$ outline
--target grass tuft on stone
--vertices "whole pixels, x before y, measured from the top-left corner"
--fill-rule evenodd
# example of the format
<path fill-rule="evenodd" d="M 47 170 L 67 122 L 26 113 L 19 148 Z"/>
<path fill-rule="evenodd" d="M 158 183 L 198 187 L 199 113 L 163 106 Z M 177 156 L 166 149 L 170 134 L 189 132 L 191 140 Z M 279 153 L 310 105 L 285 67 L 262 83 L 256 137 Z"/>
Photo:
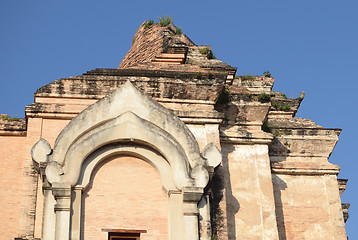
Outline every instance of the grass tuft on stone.
<path fill-rule="evenodd" d="M 176 29 L 176 33 L 174 34 L 178 35 L 182 34 L 182 27 L 180 27 Z"/>
<path fill-rule="evenodd" d="M 271 73 L 268 71 L 266 71 L 263 73 L 265 77 L 267 77 L 271 78 Z"/>
<path fill-rule="evenodd" d="M 173 17 L 168 16 L 164 15 L 166 16 L 158 17 L 160 25 L 163 26 L 167 26 L 171 23 L 173 23 L 172 18 Z"/>
<path fill-rule="evenodd" d="M 146 29 L 153 25 L 154 23 L 155 22 L 151 19 L 150 19 L 148 20 L 147 20 L 144 26 L 145 30 Z"/>
<path fill-rule="evenodd" d="M 265 103 L 270 101 L 270 95 L 265 93 L 261 93 L 259 96 L 259 100 L 261 103 Z"/>

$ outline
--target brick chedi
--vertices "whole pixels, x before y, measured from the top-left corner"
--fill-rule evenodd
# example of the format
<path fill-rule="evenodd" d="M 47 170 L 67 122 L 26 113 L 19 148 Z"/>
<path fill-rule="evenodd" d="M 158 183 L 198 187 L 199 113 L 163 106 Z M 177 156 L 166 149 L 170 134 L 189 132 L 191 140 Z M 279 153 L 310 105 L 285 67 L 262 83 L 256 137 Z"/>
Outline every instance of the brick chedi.
<path fill-rule="evenodd" d="M 275 80 L 268 76 L 235 76 L 237 69 L 215 58 L 210 46 L 198 46 L 172 24 L 165 26 L 143 23 L 135 34 L 131 48 L 117 69 L 95 69 L 82 75 L 60 79 L 39 88 L 34 96 L 34 103 L 25 107 L 26 119 L 11 118 L 4 114 L 0 116 L 0 155 L 2 162 L 0 178 L 1 232 L 2 239 L 80 240 L 105 239 L 197 240 L 274 239 L 280 240 L 321 239 L 347 239 L 345 228 L 349 204 L 342 204 L 340 198 L 348 180 L 338 179 L 339 167 L 328 162 L 341 130 L 324 128 L 309 120 L 294 117 L 304 97 L 303 92 L 298 99 L 289 99 L 282 93 L 271 91 Z"/>

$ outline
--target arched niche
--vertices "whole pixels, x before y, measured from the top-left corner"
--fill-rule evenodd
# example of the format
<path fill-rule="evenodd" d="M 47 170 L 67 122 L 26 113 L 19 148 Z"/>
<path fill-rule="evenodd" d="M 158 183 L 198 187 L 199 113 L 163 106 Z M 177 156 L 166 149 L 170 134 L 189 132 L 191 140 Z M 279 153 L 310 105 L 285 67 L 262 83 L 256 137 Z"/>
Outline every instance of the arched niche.
<path fill-rule="evenodd" d="M 102 232 L 102 229 L 128 229 L 145 230 L 148 232 L 142 235 L 143 239 L 168 239 L 168 195 L 166 191 L 162 186 L 163 178 L 159 173 L 154 164 L 162 165 L 146 160 L 143 155 L 152 159 L 156 158 L 148 150 L 131 152 L 137 147 L 130 147 L 116 151 L 116 146 L 112 146 L 104 151 L 96 158 L 92 159 L 92 163 L 96 162 L 96 165 L 89 165 L 87 169 L 89 171 L 93 167 L 91 175 L 87 185 L 83 188 L 82 193 L 81 212 L 81 235 L 82 239 L 106 239 L 106 232 Z M 72 220 L 70 235 L 76 229 L 76 225 Z M 73 209 L 72 215 L 76 215 L 76 209 Z M 72 206 L 77 206 L 73 202 Z M 141 155 L 137 154 L 141 151 Z"/>
<path fill-rule="evenodd" d="M 170 135 L 155 125 L 138 117 L 137 115 L 131 112 L 125 112 L 119 116 L 87 132 L 78 138 L 74 144 L 69 148 L 65 157 L 66 161 L 64 162 L 63 171 L 60 181 L 69 182 L 73 187 L 77 184 L 83 163 L 89 155 L 101 147 L 114 142 L 123 142 L 130 141 L 137 144 L 146 145 L 156 151 L 164 157 L 170 166 L 174 182 L 177 188 L 181 189 L 185 186 L 195 186 L 201 183 L 201 188 L 205 184 L 188 177 L 191 172 L 184 150 L 180 144 Z M 205 169 L 202 173 L 205 174 Z"/>
<path fill-rule="evenodd" d="M 209 175 L 207 169 L 211 170 L 221 162 L 221 154 L 214 144 L 208 144 L 200 154 L 198 144 L 187 126 L 176 116 L 172 112 L 137 90 L 131 83 L 127 82 L 123 86 L 104 98 L 81 112 L 64 128 L 57 138 L 52 151 L 47 141 L 42 139 L 32 148 L 32 157 L 39 165 L 43 164 L 47 166 L 44 174 L 50 186 L 53 197 L 46 193 L 45 202 L 44 219 L 57 219 L 54 221 L 44 221 L 42 229 L 54 229 L 52 233 L 43 235 L 43 240 L 79 239 L 79 231 L 72 231 L 70 236 L 70 224 L 81 223 L 81 217 L 79 213 L 70 214 L 71 208 L 77 208 L 79 203 L 70 200 L 74 198 L 79 199 L 83 190 L 87 185 L 91 174 L 96 165 L 112 154 L 127 154 L 138 157 L 152 165 L 160 174 L 163 188 L 168 195 L 169 235 L 169 240 L 190 239 L 198 239 L 197 203 L 203 194 L 203 189 L 209 181 Z"/>

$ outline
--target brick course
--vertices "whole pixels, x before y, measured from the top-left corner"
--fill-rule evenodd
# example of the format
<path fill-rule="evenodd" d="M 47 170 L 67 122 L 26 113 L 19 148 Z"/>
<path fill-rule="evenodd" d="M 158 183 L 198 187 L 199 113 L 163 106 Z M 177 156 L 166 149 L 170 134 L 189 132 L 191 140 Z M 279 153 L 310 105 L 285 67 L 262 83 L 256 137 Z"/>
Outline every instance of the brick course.
<path fill-rule="evenodd" d="M 88 240 L 107 239 L 107 233 L 101 232 L 101 229 L 106 228 L 147 230 L 147 233 L 143 234 L 141 239 L 161 240 L 168 238 L 167 209 L 167 199 L 163 192 L 159 174 L 152 166 L 140 159 L 132 157 L 123 156 L 121 157 L 114 157 L 99 165 L 93 173 L 90 185 L 83 194 L 84 234 L 84 239 Z"/>
<path fill-rule="evenodd" d="M 13 240 L 18 234 L 20 214 L 20 206 L 22 198 L 22 186 L 24 167 L 25 143 L 26 137 L 10 136 L 0 136 L 0 159 L 1 163 L 0 186 L 0 204 L 1 208 L 0 221 L 0 229 L 1 239 L 8 240 Z"/>

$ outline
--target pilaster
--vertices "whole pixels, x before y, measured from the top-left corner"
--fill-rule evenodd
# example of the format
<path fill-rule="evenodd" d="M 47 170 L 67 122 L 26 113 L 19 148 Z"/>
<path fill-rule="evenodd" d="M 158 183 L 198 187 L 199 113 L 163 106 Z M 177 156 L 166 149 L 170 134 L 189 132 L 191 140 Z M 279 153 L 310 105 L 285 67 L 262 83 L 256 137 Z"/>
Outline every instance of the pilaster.
<path fill-rule="evenodd" d="M 185 234 L 185 239 L 199 240 L 199 230 L 198 221 L 199 211 L 197 205 L 201 198 L 203 194 L 203 190 L 202 188 L 194 187 L 187 187 L 183 188 L 183 210 L 184 218 L 185 230 L 186 236 Z"/>
<path fill-rule="evenodd" d="M 56 228 L 55 240 L 69 240 L 70 219 L 71 197 L 71 185 L 68 183 L 58 183 L 56 182 L 52 184 L 52 192 L 56 200 L 56 205 L 55 203 L 54 208 L 56 215 L 56 223 L 55 230 Z"/>

